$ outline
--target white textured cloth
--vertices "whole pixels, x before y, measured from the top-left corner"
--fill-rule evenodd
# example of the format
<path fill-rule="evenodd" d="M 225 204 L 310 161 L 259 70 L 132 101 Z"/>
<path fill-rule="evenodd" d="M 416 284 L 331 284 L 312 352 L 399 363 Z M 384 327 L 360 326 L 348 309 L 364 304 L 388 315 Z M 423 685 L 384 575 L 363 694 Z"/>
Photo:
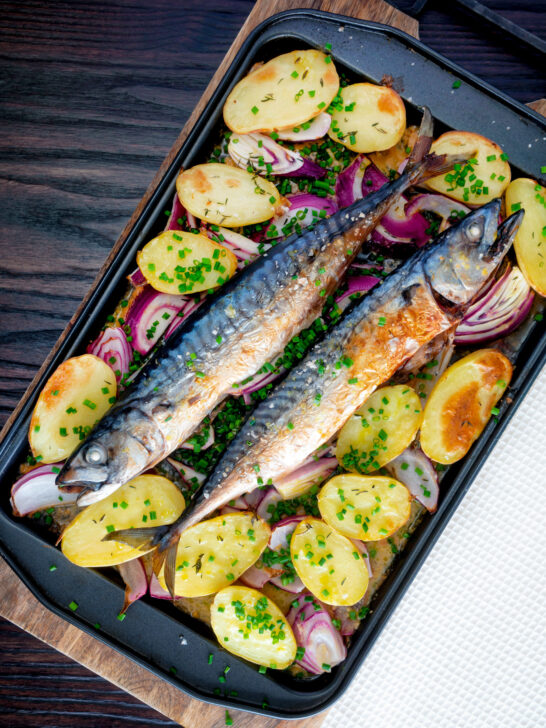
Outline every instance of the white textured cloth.
<path fill-rule="evenodd" d="M 546 728 L 546 368 L 529 392 L 382 633 L 345 695 L 331 709 L 322 728 Z"/>

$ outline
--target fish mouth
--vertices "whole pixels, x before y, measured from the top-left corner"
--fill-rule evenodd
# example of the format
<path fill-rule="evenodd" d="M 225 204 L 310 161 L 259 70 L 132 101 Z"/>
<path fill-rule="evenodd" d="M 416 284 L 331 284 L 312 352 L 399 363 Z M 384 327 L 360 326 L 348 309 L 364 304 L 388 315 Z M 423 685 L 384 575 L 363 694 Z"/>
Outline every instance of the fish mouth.
<path fill-rule="evenodd" d="M 511 245 L 515 236 L 518 231 L 524 216 L 524 210 L 522 209 L 509 216 L 499 227 L 497 237 L 484 254 L 483 257 L 486 262 L 491 262 L 500 256 L 503 256 L 506 251 Z"/>

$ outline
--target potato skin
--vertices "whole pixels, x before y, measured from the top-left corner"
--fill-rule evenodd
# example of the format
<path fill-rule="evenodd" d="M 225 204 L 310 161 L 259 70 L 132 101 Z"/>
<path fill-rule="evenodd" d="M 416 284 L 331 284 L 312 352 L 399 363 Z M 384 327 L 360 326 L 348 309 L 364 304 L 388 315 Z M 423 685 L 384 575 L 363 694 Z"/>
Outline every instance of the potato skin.
<path fill-rule="evenodd" d="M 518 178 L 510 183 L 506 191 L 506 211 L 507 215 L 512 213 L 518 205 L 525 210 L 525 215 L 514 240 L 514 246 L 519 267 L 531 287 L 542 296 L 546 296 L 546 207 L 544 203 L 546 196 L 546 188 L 538 184 L 535 180 L 527 178 Z"/>
<path fill-rule="evenodd" d="M 503 194 L 511 179 L 511 172 L 510 167 L 506 159 L 502 159 L 503 151 L 496 143 L 479 134 L 465 131 L 451 131 L 443 134 L 432 143 L 430 151 L 438 155 L 442 154 L 464 156 L 478 160 L 467 173 L 464 186 L 460 186 L 453 182 L 445 179 L 454 172 L 451 172 L 434 177 L 425 183 L 428 188 L 469 205 L 482 205 Z M 481 180 L 482 184 L 475 188 L 476 182 Z M 473 180 L 468 179 L 473 175 L 477 177 Z"/>
<path fill-rule="evenodd" d="M 176 186 L 179 198 L 183 206 L 191 213 L 205 222 L 224 226 L 229 228 L 263 222 L 273 217 L 280 202 L 280 196 L 275 184 L 255 174 L 251 174 L 247 171 L 230 165 L 217 163 L 210 163 L 197 165 L 181 173 L 176 180 Z"/>
<path fill-rule="evenodd" d="M 29 442 L 34 457 L 41 456 L 42 463 L 53 463 L 64 459 L 69 456 L 92 426 L 102 417 L 112 404 L 111 399 L 115 400 L 117 389 L 116 378 L 112 369 L 99 357 L 89 354 L 67 359 L 56 369 L 42 389 L 32 415 L 29 430 Z"/>
<path fill-rule="evenodd" d="M 275 603 L 258 590 L 237 585 L 222 589 L 216 595 L 210 611 L 212 628 L 220 644 L 228 651 L 253 663 L 276 669 L 285 669 L 295 660 L 297 645 L 293 632 L 283 613 Z M 265 629 L 260 633 L 259 629 L 248 628 L 245 617 L 248 613 L 252 616 L 266 613 L 270 615 L 274 630 Z M 240 605 L 238 613 L 233 605 L 234 601 Z M 284 633 L 282 638 L 276 639 L 280 632 Z M 246 640 L 243 634 L 248 634 Z"/>
<path fill-rule="evenodd" d="M 428 457 L 443 464 L 451 464 L 461 459 L 480 435 L 491 416 L 491 410 L 497 403 L 503 394 L 511 379 L 513 366 L 505 356 L 495 349 L 481 349 L 470 354 L 449 367 L 438 380 L 426 404 L 420 438 L 421 447 Z"/>
<path fill-rule="evenodd" d="M 252 70 L 249 74 L 236 84 L 228 96 L 223 109 L 224 120 L 229 129 L 237 133 L 266 132 L 295 126 L 308 121 L 327 109 L 339 89 L 339 78 L 334 64 L 330 57 L 320 51 L 311 49 L 291 52 L 276 57 Z"/>
<path fill-rule="evenodd" d="M 391 88 L 368 83 L 357 83 L 345 87 L 340 90 L 342 101 L 342 110 L 335 109 L 332 115 L 332 123 L 328 132 L 331 138 L 357 153 L 365 153 L 386 150 L 397 144 L 403 136 L 406 126 L 406 115 L 404 103 L 398 94 Z"/>

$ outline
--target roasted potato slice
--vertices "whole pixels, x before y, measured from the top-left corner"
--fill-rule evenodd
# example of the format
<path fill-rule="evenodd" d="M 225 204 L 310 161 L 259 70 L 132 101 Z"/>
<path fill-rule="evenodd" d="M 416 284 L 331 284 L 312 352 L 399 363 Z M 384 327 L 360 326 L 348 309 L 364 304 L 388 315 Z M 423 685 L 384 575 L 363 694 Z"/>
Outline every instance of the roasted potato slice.
<path fill-rule="evenodd" d="M 345 87 L 340 90 L 342 109 L 336 108 L 332 114 L 332 122 L 328 133 L 330 137 L 355 152 L 364 153 L 386 150 L 398 143 L 402 137 L 406 127 L 406 115 L 404 103 L 398 94 L 391 88 L 368 83 L 357 83 Z"/>
<path fill-rule="evenodd" d="M 324 603 L 338 606 L 355 604 L 363 597 L 367 589 L 369 577 L 367 568 L 359 551 L 350 540 L 322 520 L 310 517 L 302 520 L 295 529 L 291 541 L 291 555 L 296 572 L 307 588 Z"/>
<path fill-rule="evenodd" d="M 336 459 L 348 470 L 358 473 L 364 473 L 376 471 L 401 454 L 413 440 L 420 426 L 422 419 L 422 410 L 419 395 L 408 385 L 385 386 L 375 391 L 362 407 L 352 416 L 342 428 L 339 434 L 336 447 Z"/>
<path fill-rule="evenodd" d="M 228 586 L 238 579 L 240 575 L 256 562 L 267 545 L 270 535 L 270 529 L 266 522 L 249 512 L 239 512 L 226 514 L 198 523 L 182 533 L 177 550 L 176 567 L 175 592 L 176 596 L 193 597 L 213 594 Z M 163 569 L 158 576 L 161 585 L 166 588 L 165 578 Z"/>
<path fill-rule="evenodd" d="M 368 476 L 341 474 L 331 479 L 320 491 L 318 501 L 319 509 L 324 520 L 333 528 L 348 537 L 369 541 L 377 541 L 388 537 L 404 525 L 410 516 L 411 506 L 411 495 L 406 486 L 393 478 L 381 476 Z"/>
<path fill-rule="evenodd" d="M 211 606 L 211 622 L 213 630 L 220 644 L 229 652 L 257 664 L 275 669 L 285 669 L 295 660 L 297 644 L 291 628 L 279 607 L 262 593 L 254 589 L 236 585 L 225 588 L 217 593 Z"/>
<path fill-rule="evenodd" d="M 105 413 L 115 401 L 117 389 L 116 378 L 112 369 L 99 357 L 89 354 L 68 359 L 60 365 L 50 377 L 40 394 L 32 415 L 29 430 L 29 443 L 34 456 L 40 458 L 42 463 L 52 463 L 63 460 L 69 456 L 94 425 Z"/>
<path fill-rule="evenodd" d="M 451 131 L 445 133 L 433 142 L 430 151 L 440 155 L 444 154 L 462 156 L 477 160 L 473 164 L 459 165 L 459 169 L 432 178 L 425 184 L 431 189 L 459 201 L 472 205 L 482 205 L 503 194 L 510 182 L 511 172 L 507 157 L 496 143 L 476 133 L 463 131 Z"/>
<path fill-rule="evenodd" d="M 258 131 L 272 131 L 296 126 L 313 118 L 326 109 L 339 89 L 339 78 L 331 57 L 317 50 L 302 50 L 283 54 L 254 69 L 235 86 L 226 100 L 223 111 L 225 124 L 233 131 L 239 133 L 248 133 Z"/>
<path fill-rule="evenodd" d="M 170 230 L 161 233 L 155 238 L 148 242 L 137 255 L 137 263 L 143 275 L 154 289 L 163 293 L 176 294 L 195 293 L 215 288 L 221 285 L 235 273 L 237 268 L 237 259 L 233 252 L 202 234 L 195 234 L 187 232 Z"/>
<path fill-rule="evenodd" d="M 510 214 L 521 208 L 525 210 L 525 215 L 514 241 L 514 246 L 519 267 L 530 286 L 542 296 L 546 296 L 546 189 L 534 180 L 526 178 L 518 178 L 510 183 L 506 191 L 506 213 Z"/>
<path fill-rule="evenodd" d="M 252 174 L 245 170 L 225 164 L 209 163 L 195 166 L 181 173 L 177 178 L 176 185 L 180 201 L 189 212 L 206 222 L 232 228 L 266 221 L 274 216 L 279 205 L 280 197 L 276 186 L 256 173 Z"/>
<path fill-rule="evenodd" d="M 174 483 L 162 476 L 147 474 L 136 477 L 105 498 L 83 509 L 62 533 L 62 550 L 64 555 L 75 564 L 86 567 L 105 567 L 120 564 L 143 555 L 147 552 L 117 541 L 102 541 L 103 537 L 108 533 L 117 530 L 169 524 L 175 521 L 184 509 L 185 503 L 183 495 Z"/>
<path fill-rule="evenodd" d="M 451 464 L 461 459 L 481 433 L 491 416 L 492 411 L 511 380 L 512 366 L 509 360 L 501 353 L 494 349 L 481 349 L 463 358 L 448 368 L 438 380 L 426 404 L 420 437 L 421 446 L 426 455 L 436 462 Z"/>

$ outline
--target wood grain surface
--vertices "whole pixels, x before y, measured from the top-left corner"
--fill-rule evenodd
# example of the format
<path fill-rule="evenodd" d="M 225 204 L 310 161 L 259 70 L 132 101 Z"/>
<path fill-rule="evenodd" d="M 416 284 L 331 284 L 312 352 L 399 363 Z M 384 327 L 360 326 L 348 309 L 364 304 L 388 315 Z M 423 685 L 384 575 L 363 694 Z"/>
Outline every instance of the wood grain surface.
<path fill-rule="evenodd" d="M 253 5 L 249 0 L 211 0 L 207 3 L 185 0 L 115 0 L 111 2 L 23 2 L 4 2 L 0 9 L 2 87 L 2 114 L 0 124 L 0 226 L 2 230 L 0 268 L 0 415 L 4 422 L 79 303 L 169 149 Z M 189 699 L 115 653 L 110 657 L 98 643 L 37 606 L 21 584 L 2 563 L 1 612 L 76 659 L 164 711 L 167 719 L 124 692 L 4 621 L 0 623 L 0 726 L 89 726 L 175 725 L 174 720 L 188 727 L 224 725 L 224 712 Z M 541 61 L 490 30 L 466 23 L 462 11 L 427 10 L 421 24 L 421 39 L 522 101 L 545 95 Z M 542 2 L 509 3 L 501 1 L 489 4 L 538 34 L 546 28 Z M 362 12 L 364 1 L 339 0 L 340 13 Z M 235 725 L 275 725 L 233 711 Z M 322 3 L 280 0 L 277 7 L 318 6 Z M 379 21 L 397 19 L 374 2 Z M 262 2 L 258 11 L 267 12 L 274 3 Z M 416 30 L 414 20 L 406 28 Z"/>

